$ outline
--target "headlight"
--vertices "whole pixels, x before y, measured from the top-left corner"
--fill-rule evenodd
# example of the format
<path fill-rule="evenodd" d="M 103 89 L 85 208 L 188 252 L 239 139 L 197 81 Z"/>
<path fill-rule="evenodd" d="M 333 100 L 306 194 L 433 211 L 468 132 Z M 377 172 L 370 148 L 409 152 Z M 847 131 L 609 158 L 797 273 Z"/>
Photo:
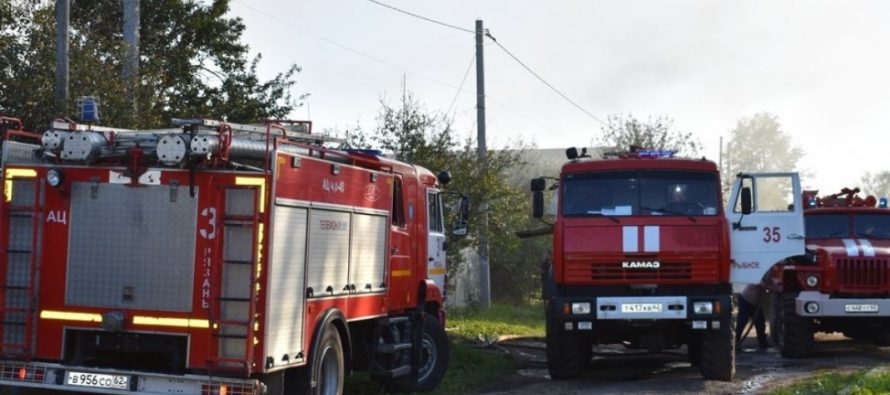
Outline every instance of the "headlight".
<path fill-rule="evenodd" d="M 695 314 L 713 314 L 713 302 L 694 302 L 693 306 L 693 310 Z"/>
<path fill-rule="evenodd" d="M 804 306 L 806 312 L 810 314 L 815 314 L 819 312 L 820 308 L 819 304 L 815 302 L 807 302 Z"/>
<path fill-rule="evenodd" d="M 814 275 L 808 275 L 805 280 L 807 286 L 811 288 L 814 288 L 818 285 L 819 281 L 818 276 Z"/>
<path fill-rule="evenodd" d="M 49 169 L 46 174 L 46 179 L 48 184 L 53 187 L 57 187 L 62 184 L 63 179 L 63 175 L 61 171 L 57 169 Z"/>
<path fill-rule="evenodd" d="M 582 303 L 572 303 L 571 308 L 572 306 L 572 313 L 575 314 L 590 314 L 591 310 L 591 304 L 586 302 Z"/>

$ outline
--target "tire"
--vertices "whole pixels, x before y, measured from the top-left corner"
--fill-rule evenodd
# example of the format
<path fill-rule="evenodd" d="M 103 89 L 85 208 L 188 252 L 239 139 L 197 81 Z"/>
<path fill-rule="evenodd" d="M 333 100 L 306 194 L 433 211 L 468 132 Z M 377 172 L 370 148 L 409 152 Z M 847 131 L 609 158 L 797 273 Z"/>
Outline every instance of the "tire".
<path fill-rule="evenodd" d="M 711 380 L 732 381 L 736 370 L 735 346 L 736 338 L 735 333 L 736 317 L 734 313 L 729 317 L 720 320 L 720 329 L 708 329 L 700 332 L 699 361 L 700 361 L 699 370 L 703 377 Z"/>
<path fill-rule="evenodd" d="M 427 314 L 423 321 L 422 358 L 417 381 L 410 375 L 397 378 L 385 383 L 387 391 L 396 393 L 411 392 L 426 392 L 434 390 L 441 382 L 447 370 L 450 352 L 450 348 L 446 332 L 436 318 Z"/>
<path fill-rule="evenodd" d="M 689 339 L 687 344 L 687 348 L 688 360 L 692 367 L 696 367 L 700 366 L 701 362 L 701 340 L 698 336 L 694 336 Z"/>
<path fill-rule="evenodd" d="M 546 344 L 547 364 L 550 375 L 553 380 L 564 380 L 576 377 L 586 369 L 592 357 L 592 344 L 589 338 L 573 331 L 565 331 L 563 323 L 551 318 L 549 313 L 546 322 Z"/>
<path fill-rule="evenodd" d="M 796 293 L 784 293 L 779 296 L 780 303 L 775 310 L 774 319 L 770 329 L 771 331 L 775 331 L 776 343 L 782 356 L 788 358 L 805 358 L 811 353 L 814 343 L 814 328 L 812 320 L 801 316 L 797 315 L 795 309 L 795 303 Z"/>
<path fill-rule="evenodd" d="M 343 345 L 338 331 L 333 324 L 328 324 L 322 332 L 318 348 L 312 351 L 312 359 L 310 364 L 299 370 L 299 393 L 310 395 L 339 395 L 343 393 L 345 377 L 345 365 Z M 290 393 L 288 385 L 286 393 Z M 314 388 L 311 383 L 315 383 Z"/>

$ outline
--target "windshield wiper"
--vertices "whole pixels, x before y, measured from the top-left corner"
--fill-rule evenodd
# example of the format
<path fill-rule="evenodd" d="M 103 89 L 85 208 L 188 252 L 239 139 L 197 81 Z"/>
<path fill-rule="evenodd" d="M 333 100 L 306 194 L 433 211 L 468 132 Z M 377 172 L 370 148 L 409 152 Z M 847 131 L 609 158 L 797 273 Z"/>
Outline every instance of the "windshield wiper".
<path fill-rule="evenodd" d="M 603 214 L 599 211 L 587 211 L 586 214 L 588 215 L 604 217 L 616 223 L 621 223 L 620 220 L 612 216 L 607 215 Z"/>
<path fill-rule="evenodd" d="M 657 212 L 677 215 L 686 217 L 693 222 L 698 222 L 698 220 L 692 215 L 680 212 L 662 208 L 660 209 L 656 209 L 649 207 L 644 206 L 640 206 L 640 209 L 646 210 L 650 211 L 650 216 L 652 212 Z"/>

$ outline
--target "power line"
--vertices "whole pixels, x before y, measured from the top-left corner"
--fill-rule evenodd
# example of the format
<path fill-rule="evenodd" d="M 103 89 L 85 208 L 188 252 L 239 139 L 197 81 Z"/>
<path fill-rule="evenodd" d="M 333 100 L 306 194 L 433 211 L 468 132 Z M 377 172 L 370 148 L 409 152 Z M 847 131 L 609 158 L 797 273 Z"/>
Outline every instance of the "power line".
<path fill-rule="evenodd" d="M 454 85 L 407 69 L 374 56 L 365 53 L 333 40 L 329 39 L 274 15 L 270 14 L 239 0 L 233 1 L 261 15 L 306 34 L 314 38 L 359 56 L 373 61 L 398 70 L 447 87 L 476 95 L 475 91 L 460 87 Z M 518 111 L 496 100 L 491 95 L 486 95 L 487 99 L 502 108 L 546 130 L 568 137 L 565 133 L 552 129 L 551 126 L 530 117 L 523 112 Z"/>
<path fill-rule="evenodd" d="M 485 35 L 489 38 L 510 57 L 540 81 L 568 102 L 581 111 L 604 126 L 608 125 L 589 111 L 585 109 L 560 91 L 544 79 L 501 44 L 486 30 Z"/>
<path fill-rule="evenodd" d="M 447 115 L 451 113 L 451 111 L 455 104 L 460 94 L 463 90 L 463 86 L 474 63 L 476 58 L 475 54 L 472 56 L 461 82 L 454 97 L 445 114 Z"/>
<path fill-rule="evenodd" d="M 292 23 L 275 15 L 267 13 L 244 2 L 236 0 L 237 3 L 257 13 L 302 32 L 317 39 L 325 42 L 357 55 L 387 66 L 432 82 L 449 87 L 453 89 L 459 89 L 454 85 L 423 74 L 412 71 L 387 61 L 352 48 L 348 46 L 315 33 Z"/>
<path fill-rule="evenodd" d="M 436 20 L 417 14 L 410 12 L 376 0 L 367 0 L 373 3 L 410 16 L 433 23 L 446 27 L 457 30 L 470 33 L 475 34 L 475 31 L 450 24 Z"/>

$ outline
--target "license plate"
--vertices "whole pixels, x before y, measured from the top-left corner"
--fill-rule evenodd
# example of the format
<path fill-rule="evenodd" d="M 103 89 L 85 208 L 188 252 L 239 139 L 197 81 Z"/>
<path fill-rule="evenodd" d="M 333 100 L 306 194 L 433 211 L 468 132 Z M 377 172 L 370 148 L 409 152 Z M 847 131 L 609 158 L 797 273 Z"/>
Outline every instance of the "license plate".
<path fill-rule="evenodd" d="M 879 312 L 879 306 L 876 304 L 846 304 L 845 307 L 845 312 L 852 313 L 875 313 Z"/>
<path fill-rule="evenodd" d="M 129 389 L 129 381 L 130 377 L 125 375 L 116 375 L 76 372 L 72 371 L 67 373 L 67 377 L 66 381 L 68 385 L 90 387 L 117 389 L 125 390 Z"/>
<path fill-rule="evenodd" d="M 621 309 L 622 313 L 662 313 L 663 305 L 659 303 L 631 303 L 629 304 L 622 304 Z"/>

